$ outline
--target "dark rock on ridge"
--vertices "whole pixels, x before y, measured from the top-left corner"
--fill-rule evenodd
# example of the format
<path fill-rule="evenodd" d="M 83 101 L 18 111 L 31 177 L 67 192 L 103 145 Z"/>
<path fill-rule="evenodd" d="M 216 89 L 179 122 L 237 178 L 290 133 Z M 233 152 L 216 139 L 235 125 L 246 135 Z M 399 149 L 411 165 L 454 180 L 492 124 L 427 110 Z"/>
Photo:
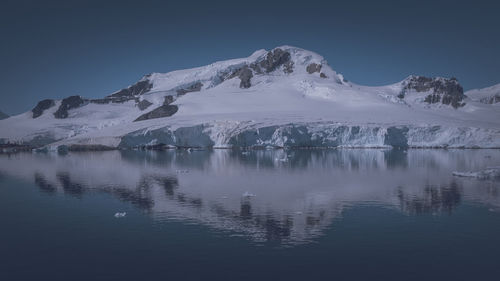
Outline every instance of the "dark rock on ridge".
<path fill-rule="evenodd" d="M 176 90 L 176 91 L 178 95 L 183 95 L 190 92 L 195 92 L 200 91 L 203 85 L 201 82 L 197 82 L 193 84 Z"/>
<path fill-rule="evenodd" d="M 147 109 L 150 105 L 151 107 L 152 103 L 145 99 L 143 100 L 138 102 L 137 105 L 138 107 L 141 111 Z"/>
<path fill-rule="evenodd" d="M 41 101 L 32 109 L 33 117 L 34 118 L 36 118 L 42 115 L 44 111 L 54 106 L 55 106 L 55 101 L 51 99 L 45 99 Z"/>
<path fill-rule="evenodd" d="M 499 103 L 500 101 L 500 93 L 499 93 L 492 96 L 483 98 L 480 99 L 479 102 L 487 104 L 492 104 Z"/>
<path fill-rule="evenodd" d="M 294 62 L 290 60 L 283 65 L 283 69 L 284 73 L 289 74 L 293 72 Z"/>
<path fill-rule="evenodd" d="M 134 122 L 158 118 L 167 117 L 174 115 L 178 110 L 178 106 L 176 105 L 171 105 L 171 104 L 174 100 L 173 96 L 169 95 L 164 97 L 166 98 L 165 99 L 163 105 L 153 110 L 138 117 Z"/>
<path fill-rule="evenodd" d="M 412 90 L 419 92 L 424 92 L 433 91 L 423 100 L 429 104 L 442 102 L 441 103 L 446 105 L 450 105 L 456 108 L 466 105 L 463 101 L 465 97 L 462 87 L 455 78 L 446 79 L 442 78 L 432 78 L 421 76 L 411 76 L 404 82 L 405 84 L 402 91 L 398 97 L 403 98 L 407 91 Z"/>
<path fill-rule="evenodd" d="M 248 68 L 249 67 L 245 65 L 245 66 L 235 72 L 235 76 L 236 74 L 239 78 L 241 82 L 240 83 L 240 88 L 250 88 L 251 84 L 251 82 L 250 81 L 253 76 L 252 70 Z"/>
<path fill-rule="evenodd" d="M 138 96 L 136 95 L 141 95 L 149 91 L 153 86 L 153 85 L 148 79 L 137 82 L 136 84 L 135 84 L 127 88 L 121 90 L 113 94 L 108 96 L 108 97 L 112 98 L 129 97 Z"/>
<path fill-rule="evenodd" d="M 286 64 L 287 63 L 291 60 L 291 56 L 290 53 L 279 48 L 277 48 L 272 51 L 269 51 L 266 56 L 266 58 L 259 63 L 260 68 L 264 68 L 266 72 L 269 73 L 275 70 L 282 65 Z M 290 67 L 289 65 L 288 68 Z"/>
<path fill-rule="evenodd" d="M 321 71 L 322 65 L 320 64 L 313 63 L 309 64 L 306 68 L 306 71 L 310 74 L 317 72 L 320 72 Z"/>
<path fill-rule="evenodd" d="M 164 97 L 164 100 L 163 105 L 168 105 L 174 102 L 174 97 L 172 95 L 168 95 Z"/>
<path fill-rule="evenodd" d="M 70 96 L 70 97 L 63 99 L 58 109 L 54 114 L 55 118 L 62 119 L 67 118 L 68 116 L 68 110 L 77 108 L 84 104 L 85 102 L 86 101 L 79 96 Z"/>

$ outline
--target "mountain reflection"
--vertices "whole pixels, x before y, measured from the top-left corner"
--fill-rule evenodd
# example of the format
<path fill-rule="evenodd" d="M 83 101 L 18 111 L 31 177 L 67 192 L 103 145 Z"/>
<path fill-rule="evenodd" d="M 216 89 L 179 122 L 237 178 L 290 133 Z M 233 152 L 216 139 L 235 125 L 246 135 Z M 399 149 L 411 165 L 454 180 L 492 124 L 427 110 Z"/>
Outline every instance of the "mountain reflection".
<path fill-rule="evenodd" d="M 437 186 L 427 185 L 422 191 L 420 195 L 408 196 L 402 188 L 398 188 L 398 198 L 400 201 L 401 210 L 410 214 L 437 213 L 446 213 L 451 214 L 454 209 L 460 204 L 462 195 L 462 190 L 457 183 L 453 181 L 449 186 Z"/>
<path fill-rule="evenodd" d="M 498 182 L 482 181 L 452 177 L 452 171 L 478 170 L 488 166 L 499 166 L 500 152 L 496 150 L 459 150 L 455 151 L 435 150 L 264 150 L 243 151 L 239 150 L 190 151 L 178 150 L 161 152 L 147 151 L 117 151 L 94 153 L 71 153 L 67 155 L 35 154 L 19 154 L 8 156 L 0 155 L 0 175 L 19 177 L 33 182 L 42 192 L 52 194 L 59 192 L 71 197 L 82 198 L 94 192 L 106 193 L 145 211 L 157 220 L 176 220 L 207 225 L 217 230 L 245 236 L 257 242 L 276 242 L 282 244 L 307 243 L 323 233 L 347 210 L 362 204 L 372 204 L 401 211 L 407 215 L 440 214 L 453 215 L 454 210 L 465 202 L 484 204 L 492 209 L 499 209 L 500 203 Z"/>

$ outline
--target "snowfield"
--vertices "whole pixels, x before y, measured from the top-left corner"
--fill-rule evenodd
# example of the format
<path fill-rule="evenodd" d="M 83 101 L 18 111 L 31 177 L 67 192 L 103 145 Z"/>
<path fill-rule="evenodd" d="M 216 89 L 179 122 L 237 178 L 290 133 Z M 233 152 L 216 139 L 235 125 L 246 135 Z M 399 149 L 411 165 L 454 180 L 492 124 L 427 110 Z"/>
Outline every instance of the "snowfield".
<path fill-rule="evenodd" d="M 247 58 L 217 62 L 207 66 L 161 74 L 155 73 L 145 76 L 136 84 L 98 100 L 77 97 L 54 101 L 49 108 L 38 106 L 41 115 L 34 118 L 34 110 L 0 121 L 0 143 L 14 143 L 50 148 L 98 145 L 113 148 L 130 148 L 154 145 L 185 147 L 401 147 L 500 148 L 500 108 L 495 101 L 497 86 L 465 93 L 455 79 L 433 78 L 413 76 L 392 85 L 377 87 L 360 86 L 348 81 L 340 74 L 334 71 L 319 54 L 289 46 L 282 46 L 269 51 L 259 50 Z"/>

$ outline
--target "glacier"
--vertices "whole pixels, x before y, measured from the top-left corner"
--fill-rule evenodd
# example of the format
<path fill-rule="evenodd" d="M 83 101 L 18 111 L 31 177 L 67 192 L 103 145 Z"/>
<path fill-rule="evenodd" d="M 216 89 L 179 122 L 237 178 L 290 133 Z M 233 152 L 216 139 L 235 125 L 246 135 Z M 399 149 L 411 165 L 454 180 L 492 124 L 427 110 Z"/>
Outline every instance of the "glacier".
<path fill-rule="evenodd" d="M 500 109 L 496 101 L 498 86 L 464 92 L 457 79 L 437 77 L 433 78 L 412 75 L 402 81 L 390 85 L 373 87 L 355 84 L 331 68 L 323 57 L 313 52 L 290 46 L 281 46 L 269 51 L 259 50 L 246 58 L 226 60 L 195 68 L 164 73 L 152 73 L 144 76 L 136 83 L 97 100 L 73 95 L 61 100 L 43 99 L 30 111 L 0 121 L 0 146 L 25 145 L 41 151 L 96 150 L 142 148 L 160 149 L 171 148 L 369 148 L 500 148 Z"/>

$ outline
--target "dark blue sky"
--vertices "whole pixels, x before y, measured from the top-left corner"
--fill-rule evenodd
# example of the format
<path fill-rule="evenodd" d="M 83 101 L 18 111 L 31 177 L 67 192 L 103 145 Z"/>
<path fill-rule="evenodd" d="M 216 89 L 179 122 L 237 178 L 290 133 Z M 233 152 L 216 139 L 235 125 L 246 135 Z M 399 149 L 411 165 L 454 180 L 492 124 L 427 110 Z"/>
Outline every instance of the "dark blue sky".
<path fill-rule="evenodd" d="M 161 72 L 204 65 L 215 61 L 247 56 L 257 49 L 270 49 L 279 45 L 293 45 L 317 52 L 325 57 L 333 68 L 355 83 L 370 85 L 379 85 L 397 82 L 410 74 L 434 76 L 457 77 L 465 89 L 486 87 L 500 82 L 500 5 L 493 1 L 358 1 L 354 0 L 334 1 L 188 1 L 4 1 L 0 3 L 1 65 L 1 110 L 12 115 L 31 109 L 37 101 L 46 98 L 61 98 L 76 94 L 88 97 L 100 97 L 134 83 L 146 73 Z"/>

